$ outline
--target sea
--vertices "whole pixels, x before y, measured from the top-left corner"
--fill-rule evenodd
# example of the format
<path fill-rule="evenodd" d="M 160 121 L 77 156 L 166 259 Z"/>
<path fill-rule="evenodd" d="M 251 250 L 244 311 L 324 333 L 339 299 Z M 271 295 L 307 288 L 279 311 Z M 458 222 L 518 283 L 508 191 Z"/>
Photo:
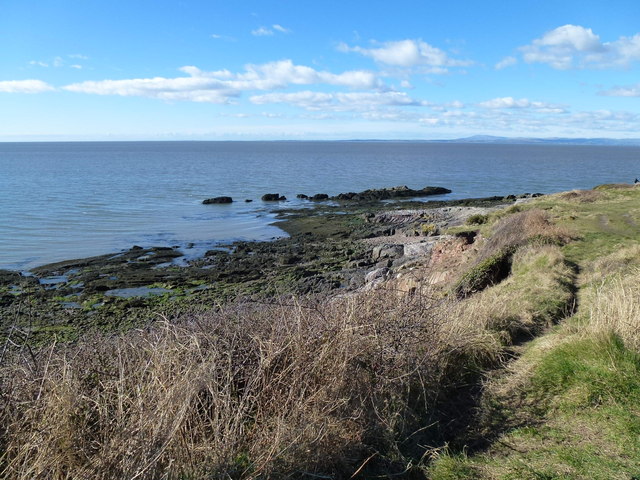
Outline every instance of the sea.
<path fill-rule="evenodd" d="M 603 183 L 633 182 L 640 174 L 640 147 L 535 144 L 531 145 L 370 141 L 332 142 L 66 142 L 0 143 L 0 269 L 27 270 L 47 263 L 121 251 L 132 246 L 180 246 L 188 259 L 203 254 L 207 249 L 236 240 L 270 240 L 286 234 L 273 225 L 278 211 L 287 208 L 313 208 L 312 203 L 295 198 L 297 194 L 334 194 L 405 185 L 416 190 L 430 185 L 450 188 L 453 193 L 423 200 L 453 199 L 527 193 L 549 193 L 577 189 L 588 189 Z M 225 205 L 202 205 L 204 199 L 218 196 L 231 196 L 235 202 Z M 259 200 L 264 193 L 279 193 L 289 200 L 274 204 Z"/>

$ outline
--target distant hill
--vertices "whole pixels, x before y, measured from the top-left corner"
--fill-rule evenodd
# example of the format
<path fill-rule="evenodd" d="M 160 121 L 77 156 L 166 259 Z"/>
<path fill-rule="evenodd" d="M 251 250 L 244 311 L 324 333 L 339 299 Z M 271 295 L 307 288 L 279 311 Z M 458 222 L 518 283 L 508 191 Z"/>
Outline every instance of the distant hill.
<path fill-rule="evenodd" d="M 640 138 L 628 139 L 596 138 L 548 138 L 504 137 L 485 135 L 475 135 L 473 136 L 449 140 L 436 140 L 432 142 L 441 143 L 482 143 L 505 144 L 554 144 L 577 145 L 601 145 L 606 146 L 610 145 L 631 146 L 640 146 Z"/>

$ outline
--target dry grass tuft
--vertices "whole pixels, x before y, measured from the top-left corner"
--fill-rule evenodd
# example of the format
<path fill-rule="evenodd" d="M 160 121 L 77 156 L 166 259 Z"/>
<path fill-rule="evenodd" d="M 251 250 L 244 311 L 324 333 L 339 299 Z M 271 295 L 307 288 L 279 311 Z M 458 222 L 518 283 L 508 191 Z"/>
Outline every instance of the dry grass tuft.
<path fill-rule="evenodd" d="M 574 190 L 566 192 L 557 195 L 558 199 L 579 203 L 592 203 L 599 200 L 603 199 L 603 195 L 601 192 L 594 190 Z"/>
<path fill-rule="evenodd" d="M 606 335 L 613 333 L 619 336 L 628 348 L 640 353 L 640 301 L 640 270 L 636 270 L 633 274 L 620 275 L 606 280 L 594 289 L 594 295 L 589 314 L 590 320 L 585 329 L 585 334 L 601 333 Z"/>
<path fill-rule="evenodd" d="M 503 218 L 496 224 L 490 237 L 479 253 L 479 260 L 488 258 L 505 249 L 512 249 L 529 244 L 555 244 L 560 245 L 568 242 L 574 237 L 566 228 L 555 225 L 546 211 L 538 209 L 534 209 L 516 213 Z"/>
<path fill-rule="evenodd" d="M 446 323 L 445 306 L 418 295 L 408 299 L 380 291 L 337 300 L 292 299 L 271 304 L 234 304 L 212 314 L 195 316 L 173 323 L 165 322 L 121 336 L 90 336 L 73 345 L 49 347 L 30 354 L 26 349 L 15 351 L 0 368 L 0 477 L 19 479 L 54 479 L 257 478 L 324 475 L 349 477 L 370 455 L 401 457 L 397 446 L 419 430 L 427 431 L 439 394 L 460 380 L 467 361 L 485 362 L 497 356 L 498 346 L 482 330 Z"/>

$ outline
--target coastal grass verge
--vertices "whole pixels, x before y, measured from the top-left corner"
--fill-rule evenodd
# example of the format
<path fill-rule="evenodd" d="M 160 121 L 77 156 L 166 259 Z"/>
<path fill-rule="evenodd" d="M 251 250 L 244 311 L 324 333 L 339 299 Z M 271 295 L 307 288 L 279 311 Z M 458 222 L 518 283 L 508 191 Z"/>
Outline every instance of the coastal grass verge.
<path fill-rule="evenodd" d="M 505 369 L 487 378 L 483 394 L 479 432 L 489 442 L 482 449 L 444 448 L 424 474 L 431 479 L 623 479 L 640 478 L 640 309 L 638 305 L 640 273 L 637 220 L 640 214 L 638 206 L 640 190 L 631 186 L 610 185 L 590 191 L 569 192 L 540 199 L 523 207 L 542 209 L 556 222 L 574 233 L 574 241 L 558 248 L 577 274 L 575 298 L 577 309 L 572 316 L 521 347 L 521 355 L 508 364 Z"/>

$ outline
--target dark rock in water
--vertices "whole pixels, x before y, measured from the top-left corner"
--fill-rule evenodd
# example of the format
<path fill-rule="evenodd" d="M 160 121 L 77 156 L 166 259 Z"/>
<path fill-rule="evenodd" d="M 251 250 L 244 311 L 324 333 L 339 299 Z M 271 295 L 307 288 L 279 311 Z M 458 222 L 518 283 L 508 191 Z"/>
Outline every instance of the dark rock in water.
<path fill-rule="evenodd" d="M 136 245 L 135 245 L 131 247 L 131 250 L 143 250 L 143 247 Z"/>
<path fill-rule="evenodd" d="M 311 200 L 318 201 L 326 200 L 329 199 L 329 195 L 325 194 L 316 194 L 311 197 Z"/>
<path fill-rule="evenodd" d="M 296 197 L 296 198 L 301 199 L 309 199 L 309 196 L 308 196 L 304 194 L 298 194 Z"/>
<path fill-rule="evenodd" d="M 253 200 L 251 199 L 245 199 L 245 202 L 248 203 L 253 202 Z"/>
<path fill-rule="evenodd" d="M 217 197 L 206 199 L 201 203 L 205 204 L 228 204 L 233 202 L 232 197 L 224 196 L 219 196 L 221 197 Z"/>
<path fill-rule="evenodd" d="M 0 269 L 0 285 L 6 285 L 15 284 L 19 283 L 22 277 L 18 272 L 8 270 Z"/>
<path fill-rule="evenodd" d="M 269 193 L 271 194 L 266 194 L 261 197 L 262 202 L 263 201 L 282 201 L 286 200 L 286 197 L 282 196 L 281 197 L 279 193 Z"/>
<path fill-rule="evenodd" d="M 504 197 L 505 200 L 515 200 L 516 198 L 516 196 L 514 195 L 509 195 Z"/>
<path fill-rule="evenodd" d="M 398 187 L 379 189 L 372 189 L 357 193 L 353 192 L 343 193 L 331 198 L 332 200 L 347 201 L 371 201 L 384 200 L 398 198 L 407 198 L 446 194 L 451 193 L 451 190 L 441 187 L 427 187 L 417 190 L 412 189 L 406 186 L 398 186 Z"/>
<path fill-rule="evenodd" d="M 335 197 L 335 199 L 340 200 L 351 200 L 355 198 L 358 194 L 354 192 L 349 192 L 347 193 L 341 193 Z"/>

